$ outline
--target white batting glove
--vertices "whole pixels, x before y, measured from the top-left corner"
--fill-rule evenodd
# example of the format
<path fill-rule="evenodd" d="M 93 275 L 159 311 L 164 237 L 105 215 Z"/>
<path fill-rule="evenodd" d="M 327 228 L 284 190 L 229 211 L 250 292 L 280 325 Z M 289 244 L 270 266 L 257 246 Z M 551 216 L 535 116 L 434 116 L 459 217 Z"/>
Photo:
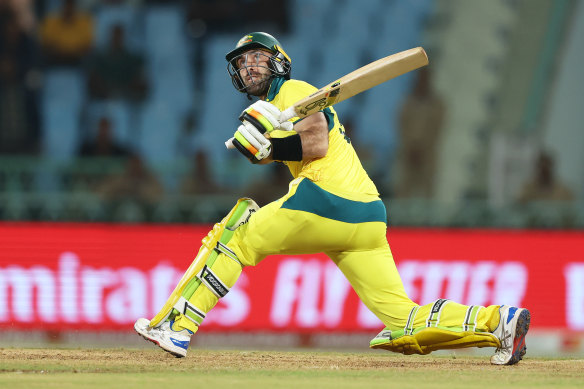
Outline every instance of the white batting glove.
<path fill-rule="evenodd" d="M 243 111 L 239 119 L 242 120 L 248 120 L 258 127 L 262 126 L 266 133 L 275 130 L 284 130 L 288 131 L 293 129 L 293 123 L 287 121 L 281 122 L 282 112 L 277 107 L 270 103 L 262 100 L 258 100 Z M 255 120 L 260 123 L 255 123 L 252 119 L 257 119 Z M 261 127 L 257 129 L 261 131 Z"/>
<path fill-rule="evenodd" d="M 270 103 L 259 99 L 243 111 L 239 118 L 244 124 L 247 123 L 253 126 L 262 134 L 266 132 L 270 132 L 276 130 L 280 130 L 291 131 L 293 128 L 293 123 L 286 121 L 280 122 L 280 118 L 282 117 L 282 112 L 277 107 Z M 224 143 L 228 149 L 233 148 L 238 148 L 241 152 L 242 141 L 239 146 L 234 143 L 235 136 L 227 141 Z"/>
<path fill-rule="evenodd" d="M 253 163 L 257 163 L 263 159 L 269 157 L 272 149 L 272 144 L 255 126 L 248 121 L 244 120 L 242 125 L 240 125 L 234 135 L 232 143 L 237 149 Z"/>

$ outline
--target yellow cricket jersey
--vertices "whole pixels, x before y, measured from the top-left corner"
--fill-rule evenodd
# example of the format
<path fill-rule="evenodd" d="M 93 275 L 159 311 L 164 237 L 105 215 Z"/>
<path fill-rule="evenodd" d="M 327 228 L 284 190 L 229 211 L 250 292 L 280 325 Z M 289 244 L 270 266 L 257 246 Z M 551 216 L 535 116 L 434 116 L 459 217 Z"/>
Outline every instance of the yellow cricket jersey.
<path fill-rule="evenodd" d="M 294 177 L 305 177 L 326 191 L 346 199 L 363 202 L 368 202 L 379 200 L 379 194 L 374 184 L 365 171 L 340 122 L 335 111 L 331 106 L 322 111 L 325 115 L 329 125 L 329 148 L 325 157 L 306 161 L 285 161 Z M 283 111 L 299 100 L 315 92 L 317 88 L 303 81 L 297 80 L 286 80 L 282 78 L 276 78 L 271 84 L 266 100 Z M 298 121 L 298 118 L 292 118 L 292 122 Z"/>

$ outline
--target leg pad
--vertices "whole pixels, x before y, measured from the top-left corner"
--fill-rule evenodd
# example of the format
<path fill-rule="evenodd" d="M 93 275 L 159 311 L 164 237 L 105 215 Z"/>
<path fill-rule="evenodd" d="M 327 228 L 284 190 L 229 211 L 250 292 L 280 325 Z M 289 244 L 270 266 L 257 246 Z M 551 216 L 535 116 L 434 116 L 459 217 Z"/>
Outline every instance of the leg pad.
<path fill-rule="evenodd" d="M 197 326 L 201 324 L 205 317 L 205 313 L 200 309 L 189 303 L 185 298 L 181 296 L 176 303 L 173 308 L 177 310 L 181 314 L 196 324 Z"/>
<path fill-rule="evenodd" d="M 162 324 L 175 310 L 199 325 L 202 319 L 194 311 L 202 312 L 187 301 L 202 282 L 209 290 L 218 297 L 222 297 L 230 290 L 211 269 L 219 254 L 222 254 L 241 265 L 235 254 L 226 246 L 238 227 L 248 222 L 251 215 L 259 208 L 255 202 L 247 197 L 239 200 L 226 217 L 219 223 L 215 224 L 214 228 L 202 241 L 202 245 L 197 255 L 161 310 L 150 322 L 150 327 L 156 327 Z M 192 311 L 187 307 L 193 307 L 192 316 L 184 313 Z M 194 320 L 198 316 L 200 320 Z M 184 300 L 182 304 L 178 302 Z"/>
<path fill-rule="evenodd" d="M 488 332 L 482 332 L 462 331 L 454 329 L 427 327 L 418 330 L 414 330 L 412 335 L 405 335 L 404 330 L 392 331 L 385 329 L 378 334 L 370 343 L 370 348 L 382 349 L 405 354 L 428 354 L 433 351 L 444 349 L 450 349 L 472 347 L 499 347 L 500 343 L 494 335 Z"/>

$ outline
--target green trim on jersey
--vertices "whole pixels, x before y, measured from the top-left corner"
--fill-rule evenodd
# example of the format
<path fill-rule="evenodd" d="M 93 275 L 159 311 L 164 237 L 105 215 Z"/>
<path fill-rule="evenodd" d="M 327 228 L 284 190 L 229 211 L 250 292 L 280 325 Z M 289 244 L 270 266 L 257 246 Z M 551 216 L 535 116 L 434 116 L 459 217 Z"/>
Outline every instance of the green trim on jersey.
<path fill-rule="evenodd" d="M 282 204 L 282 208 L 307 212 L 330 219 L 348 223 L 382 222 L 387 223 L 387 215 L 385 206 L 381 200 L 370 202 L 362 202 L 346 199 L 327 192 L 308 179 L 303 179 L 298 186 L 295 194 L 288 199 Z"/>
<path fill-rule="evenodd" d="M 335 123 L 334 122 L 334 116 L 329 107 L 328 107 L 321 111 L 322 112 L 323 112 L 327 121 L 328 125 L 328 131 L 330 132 L 333 128 Z"/>
<path fill-rule="evenodd" d="M 286 81 L 284 77 L 275 77 L 272 81 L 269 88 L 266 99 L 267 103 L 274 99 L 279 92 L 281 87 L 284 83 Z"/>

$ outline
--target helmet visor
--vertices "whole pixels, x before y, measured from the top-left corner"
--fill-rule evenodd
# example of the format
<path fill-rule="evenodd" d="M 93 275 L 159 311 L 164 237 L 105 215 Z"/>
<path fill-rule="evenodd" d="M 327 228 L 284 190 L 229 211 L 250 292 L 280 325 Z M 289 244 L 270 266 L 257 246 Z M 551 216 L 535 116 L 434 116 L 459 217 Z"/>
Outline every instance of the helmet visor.
<path fill-rule="evenodd" d="M 259 96 L 266 93 L 270 81 L 276 73 L 274 69 L 272 55 L 268 52 L 264 50 L 250 50 L 234 57 L 228 64 L 228 70 L 235 88 L 240 91 L 245 92 L 251 95 Z"/>

